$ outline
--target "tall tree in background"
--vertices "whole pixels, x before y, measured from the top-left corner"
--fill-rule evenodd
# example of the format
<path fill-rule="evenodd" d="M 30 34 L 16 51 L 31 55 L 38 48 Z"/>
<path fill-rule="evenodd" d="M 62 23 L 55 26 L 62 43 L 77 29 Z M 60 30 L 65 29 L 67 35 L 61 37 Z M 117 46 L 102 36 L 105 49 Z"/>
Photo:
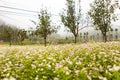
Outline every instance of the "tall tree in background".
<path fill-rule="evenodd" d="M 84 31 L 84 39 L 86 39 L 86 33 Z"/>
<path fill-rule="evenodd" d="M 39 15 L 39 20 L 40 20 L 38 24 L 37 24 L 34 22 L 37 26 L 36 33 L 36 34 L 40 35 L 42 35 L 40 36 L 44 38 L 44 43 L 46 47 L 46 44 L 47 36 L 55 32 L 56 32 L 56 28 L 52 26 L 51 25 L 51 21 L 50 16 L 47 11 L 48 10 L 41 10 L 40 14 Z"/>
<path fill-rule="evenodd" d="M 116 32 L 115 36 L 116 42 L 118 39 L 118 29 L 116 27 L 115 32 Z"/>
<path fill-rule="evenodd" d="M 111 27 L 110 32 L 110 41 L 114 40 L 113 39 L 113 29 Z"/>
<path fill-rule="evenodd" d="M 9 44 L 11 47 L 13 39 L 14 35 L 14 28 L 9 25 L 3 25 L 4 27 L 4 33 L 2 34 L 6 35 L 6 36 L 9 40 Z"/>
<path fill-rule="evenodd" d="M 81 32 L 80 35 L 80 40 L 82 40 L 82 36 L 83 37 Z"/>
<path fill-rule="evenodd" d="M 22 45 L 22 41 L 23 42 L 26 37 L 27 39 L 27 31 L 24 30 L 26 29 L 19 29 L 17 35 L 18 39 Z"/>
<path fill-rule="evenodd" d="M 116 19 L 116 17 L 114 13 L 116 8 L 118 8 L 118 0 L 94 0 L 94 1 L 91 5 L 91 11 L 90 9 L 89 14 L 93 21 L 93 23 L 96 29 L 101 31 L 101 32 L 103 36 L 103 41 L 106 42 L 107 40 L 107 33 L 111 27 L 111 23 L 112 19 L 114 22 Z"/>
<path fill-rule="evenodd" d="M 79 32 L 80 26 L 79 28 L 80 23 L 81 13 L 80 4 L 80 0 L 77 1 L 79 1 L 78 4 L 77 8 L 76 9 L 75 2 L 74 0 L 66 0 L 67 4 L 65 5 L 67 5 L 67 9 L 65 9 L 65 10 L 61 15 L 61 20 L 65 27 L 66 27 L 70 30 L 67 30 L 72 33 L 74 36 L 74 41 L 76 44 L 78 34 Z"/>
<path fill-rule="evenodd" d="M 35 40 L 35 36 L 38 36 L 34 33 L 36 33 L 36 29 L 35 31 L 31 26 L 27 32 L 28 39 L 32 42 L 30 43 L 35 43 L 34 40 L 35 42 L 34 38 Z M 32 22 L 36 23 L 33 21 L 32 21 Z"/>
<path fill-rule="evenodd" d="M 86 38 L 88 42 L 89 36 L 89 32 L 86 32 Z"/>
<path fill-rule="evenodd" d="M 97 39 L 99 42 L 99 33 L 97 33 Z"/>

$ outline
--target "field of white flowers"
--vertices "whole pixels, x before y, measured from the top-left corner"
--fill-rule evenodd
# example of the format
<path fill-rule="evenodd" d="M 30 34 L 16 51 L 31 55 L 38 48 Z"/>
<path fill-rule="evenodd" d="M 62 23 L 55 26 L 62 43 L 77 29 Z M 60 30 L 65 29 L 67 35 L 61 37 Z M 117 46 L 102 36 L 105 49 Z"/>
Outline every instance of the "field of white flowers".
<path fill-rule="evenodd" d="M 0 80 L 120 80 L 120 42 L 110 42 L 106 43 L 98 43 L 78 44 L 71 44 L 50 46 L 46 47 L 40 46 L 11 46 L 13 47 L 5 46 L 0 46 Z"/>

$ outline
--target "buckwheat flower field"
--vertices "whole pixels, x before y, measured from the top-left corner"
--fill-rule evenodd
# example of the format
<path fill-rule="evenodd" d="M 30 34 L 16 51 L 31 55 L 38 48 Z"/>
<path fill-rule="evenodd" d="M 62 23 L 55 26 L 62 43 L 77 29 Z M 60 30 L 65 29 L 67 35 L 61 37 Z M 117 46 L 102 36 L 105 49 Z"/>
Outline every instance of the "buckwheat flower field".
<path fill-rule="evenodd" d="M 46 47 L 40 46 L 14 46 L 8 47 L 10 46 L 0 46 L 0 80 L 120 80 L 120 42 L 110 42 L 106 43 L 95 43 L 81 44 L 77 44 L 55 45 L 56 46 L 51 45 Z"/>

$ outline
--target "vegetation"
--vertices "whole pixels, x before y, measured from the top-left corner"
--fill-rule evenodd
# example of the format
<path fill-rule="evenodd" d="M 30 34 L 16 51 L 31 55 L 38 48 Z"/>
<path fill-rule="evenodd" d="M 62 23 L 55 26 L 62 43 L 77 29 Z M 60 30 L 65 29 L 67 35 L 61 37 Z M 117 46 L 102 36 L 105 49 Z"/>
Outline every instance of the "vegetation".
<path fill-rule="evenodd" d="M 93 23 L 96 29 L 101 31 L 101 32 L 103 36 L 103 41 L 106 42 L 107 40 L 107 33 L 111 28 L 111 23 L 112 19 L 114 22 L 116 19 L 115 13 L 114 15 L 115 9 L 119 8 L 118 7 L 118 0 L 94 0 L 94 3 L 91 4 L 91 11 L 90 9 L 89 14 L 93 21 Z"/>
<path fill-rule="evenodd" d="M 39 18 L 40 22 L 37 24 L 34 22 L 37 26 L 36 34 L 38 35 L 42 35 L 40 36 L 44 38 L 44 43 L 46 47 L 46 42 L 47 36 L 55 32 L 56 31 L 54 27 L 52 26 L 51 25 L 50 15 L 48 14 L 47 10 L 41 10 L 40 15 L 39 13 Z"/>
<path fill-rule="evenodd" d="M 41 9 L 41 10 L 38 16 L 39 22 L 31 21 L 36 25 L 36 29 L 29 28 L 31 29 L 29 30 L 21 29 L 11 25 L 5 24 L 0 25 L 0 80 L 120 80 L 120 45 L 119 36 L 120 38 L 119 29 L 117 28 L 115 29 L 111 27 L 112 21 L 116 21 L 117 19 L 115 14 L 115 10 L 119 7 L 118 4 L 118 0 L 96 0 L 91 4 L 91 8 L 89 12 L 88 11 L 89 15 L 82 17 L 81 4 L 80 0 L 66 0 L 66 7 L 63 12 L 60 16 L 62 24 L 67 28 L 66 32 L 67 31 L 73 34 L 73 36 L 68 35 L 63 37 L 61 37 L 58 35 L 53 33 L 57 32 L 58 27 L 52 25 L 51 15 L 50 15 L 46 9 Z M 91 17 L 91 21 L 90 25 L 92 22 L 91 28 L 93 25 L 95 29 L 101 31 L 99 32 L 92 32 L 92 33 L 87 30 L 80 32 L 80 30 L 89 26 L 89 16 Z M 29 12 L 35 13 L 37 12 L 33 11 L 8 7 L 1 6 L 1 7 L 24 11 Z M 21 46 L 17 45 L 18 46 L 12 44 L 22 44 Z M 103 42 L 100 40 L 102 39 L 101 34 L 103 37 Z M 10 46 L 6 45 L 8 42 Z M 107 42 L 107 40 L 111 41 L 112 42 Z M 11 11 L 5 11 L 6 13 Z M 74 39 L 74 43 L 73 44 L 73 39 Z M 44 44 L 44 46 L 41 45 Z M 48 46 L 46 45 L 49 44 Z"/>
<path fill-rule="evenodd" d="M 62 12 L 60 16 L 62 24 L 66 27 L 66 31 L 67 31 L 73 34 L 74 35 L 68 36 L 63 36 L 66 37 L 66 41 L 63 37 L 55 38 L 57 37 L 56 35 L 50 40 L 56 41 L 59 43 L 71 43 L 73 42 L 72 39 L 74 39 L 74 44 L 75 43 L 80 42 L 97 41 L 101 41 L 101 37 L 105 43 L 107 40 L 110 41 L 114 41 L 114 40 L 118 41 L 120 36 L 118 33 L 119 33 L 119 29 L 112 29 L 111 22 L 117 20 L 117 16 L 115 14 L 115 10 L 119 7 L 118 0 L 95 0 L 95 1 L 91 3 L 91 8 L 89 12 L 84 17 L 83 15 L 81 7 L 81 1 L 79 0 L 66 0 L 66 9 L 65 7 L 63 12 Z M 47 43 L 51 43 L 50 41 L 46 41 L 50 39 L 50 37 L 49 36 L 56 32 L 57 32 L 57 28 L 55 24 L 53 27 L 52 23 L 51 16 L 46 9 L 41 9 L 41 11 L 39 14 L 39 22 L 37 22 L 31 21 L 36 24 L 36 29 L 30 30 L 26 30 L 17 28 L 13 26 L 5 24 L 1 25 L 0 26 L 0 41 L 5 41 L 9 42 L 10 46 L 12 43 L 17 44 L 23 44 L 24 40 L 25 40 L 31 43 L 29 44 L 42 43 L 44 42 L 45 47 Z M 83 31 L 81 32 L 79 31 L 87 27 L 92 27 L 93 25 L 95 29 L 101 31 L 101 33 L 99 32 L 96 33 L 94 30 L 91 34 L 91 32 L 85 30 L 85 32 Z M 101 36 L 102 34 L 102 38 Z M 88 25 L 89 24 L 91 25 Z"/>
<path fill-rule="evenodd" d="M 14 36 L 14 31 L 13 27 L 12 27 L 9 25 L 1 25 L 2 33 L 1 31 L 1 36 L 2 38 L 6 38 L 9 42 L 10 47 L 11 46 Z"/>
<path fill-rule="evenodd" d="M 74 80 L 119 80 L 120 78 L 120 42 L 111 42 L 107 43 L 99 43 L 85 44 L 77 45 L 79 44 L 74 45 L 70 44 L 64 45 L 50 46 L 46 47 L 40 46 L 20 46 L 22 47 L 16 46 L 9 47 L 7 46 L 0 46 L 0 76 L 1 80 L 9 80 L 7 79 L 14 80 Z"/>
<path fill-rule="evenodd" d="M 76 42 L 78 35 L 80 27 L 80 23 L 81 13 L 80 4 L 80 0 L 79 1 L 79 6 L 78 4 L 79 9 L 77 10 L 76 11 L 75 5 L 75 1 L 73 0 L 66 0 L 67 4 L 65 5 L 67 5 L 67 9 L 65 10 L 66 14 L 64 13 L 62 13 L 61 18 L 61 20 L 65 27 L 67 27 L 69 32 L 71 32 L 74 36 L 74 41 L 76 44 Z M 76 15 L 77 15 L 77 16 L 76 17 Z"/>
<path fill-rule="evenodd" d="M 25 29 L 20 29 L 19 31 L 18 29 L 17 36 L 19 41 L 22 45 L 22 43 L 27 37 L 27 31 L 23 30 Z"/>
<path fill-rule="evenodd" d="M 19 29 L 13 26 L 5 24 L 2 24 L 0 27 L 1 31 L 0 29 L 0 40 L 8 41 L 10 46 L 13 44 L 11 43 L 16 43 L 17 45 L 17 42 L 21 42 L 21 44 L 23 40 L 27 38 L 27 35 L 25 30 L 23 29 Z"/>

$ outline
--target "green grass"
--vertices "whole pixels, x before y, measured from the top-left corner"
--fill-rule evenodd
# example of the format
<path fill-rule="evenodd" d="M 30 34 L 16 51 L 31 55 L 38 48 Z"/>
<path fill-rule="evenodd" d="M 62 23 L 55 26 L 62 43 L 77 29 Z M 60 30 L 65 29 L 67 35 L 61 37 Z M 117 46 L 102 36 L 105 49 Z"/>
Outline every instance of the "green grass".
<path fill-rule="evenodd" d="M 22 46 L 11 46 L 11 47 L 4 45 L 5 46 L 0 46 L 0 80 L 45 80 L 120 80 L 120 42 L 110 42 L 106 43 L 98 43 L 78 44 L 73 44 L 57 45 L 55 46 L 51 45 L 46 47 L 42 46 L 34 45 L 35 46 L 30 45 Z"/>

